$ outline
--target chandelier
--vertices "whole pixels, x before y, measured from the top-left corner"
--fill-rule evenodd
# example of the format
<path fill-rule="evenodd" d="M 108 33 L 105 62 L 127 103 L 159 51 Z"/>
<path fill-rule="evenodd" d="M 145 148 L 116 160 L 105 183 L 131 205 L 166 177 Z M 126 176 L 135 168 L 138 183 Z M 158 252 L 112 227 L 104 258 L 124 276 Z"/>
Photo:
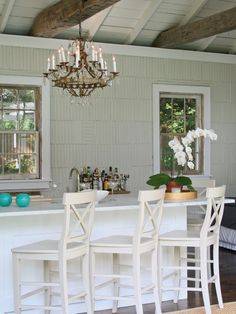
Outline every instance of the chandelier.
<path fill-rule="evenodd" d="M 57 54 L 53 54 L 51 58 L 48 58 L 47 67 L 47 72 L 43 73 L 44 77 L 48 78 L 52 82 L 52 86 L 55 87 L 61 88 L 69 93 L 69 95 L 77 97 L 83 97 L 90 96 L 93 91 L 100 89 L 102 89 L 107 86 L 112 86 L 112 81 L 120 74 L 117 72 L 116 61 L 114 55 L 112 58 L 113 70 L 108 74 L 107 60 L 104 60 L 101 48 L 97 49 L 91 41 L 84 40 L 81 34 L 81 20 L 79 23 L 79 38 L 70 43 L 66 51 L 63 46 L 59 47 Z"/>

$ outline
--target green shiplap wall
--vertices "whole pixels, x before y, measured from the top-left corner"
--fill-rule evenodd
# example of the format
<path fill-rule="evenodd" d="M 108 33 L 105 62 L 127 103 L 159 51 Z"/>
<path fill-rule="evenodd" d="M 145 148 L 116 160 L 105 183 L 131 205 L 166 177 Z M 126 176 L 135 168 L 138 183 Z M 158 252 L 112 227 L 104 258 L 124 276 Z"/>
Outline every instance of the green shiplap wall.
<path fill-rule="evenodd" d="M 59 198 L 69 185 L 69 170 L 74 166 L 80 168 L 86 165 L 107 169 L 110 165 L 118 168 L 120 172 L 130 174 L 128 189 L 135 192 L 141 189 L 149 188 L 145 183 L 147 179 L 152 173 L 152 92 L 153 84 L 157 83 L 211 86 L 211 125 L 218 135 L 218 141 L 211 143 L 211 172 L 218 184 L 227 184 L 227 195 L 236 195 L 236 82 L 236 65 L 208 62 L 176 60 L 172 59 L 116 55 L 117 65 L 120 75 L 111 88 L 107 87 L 96 96 L 91 98 L 90 105 L 85 107 L 70 102 L 70 97 L 63 95 L 60 90 L 51 88 L 51 161 L 53 181 L 57 184 L 57 188 L 48 193 Z M 1 45 L 0 50 L 0 74 L 38 76 L 45 70 L 48 56 L 52 54 L 51 50 L 32 48 L 12 47 Z M 111 65 L 111 55 L 107 55 L 108 65 Z"/>

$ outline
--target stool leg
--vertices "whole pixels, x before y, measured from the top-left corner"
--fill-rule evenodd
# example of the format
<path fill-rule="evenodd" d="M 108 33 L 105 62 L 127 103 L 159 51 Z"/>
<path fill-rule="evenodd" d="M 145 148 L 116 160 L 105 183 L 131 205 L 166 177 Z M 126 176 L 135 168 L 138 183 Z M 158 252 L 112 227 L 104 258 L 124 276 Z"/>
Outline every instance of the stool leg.
<path fill-rule="evenodd" d="M 174 247 L 174 260 L 177 261 L 177 267 L 180 267 L 181 265 L 181 257 L 180 248 L 178 247 Z M 181 282 L 181 270 L 179 269 L 178 268 L 175 272 L 174 276 L 175 286 L 176 287 L 180 288 Z M 175 295 L 173 302 L 176 303 L 178 303 L 179 296 L 180 290 L 176 290 Z"/>
<path fill-rule="evenodd" d="M 218 244 L 214 244 L 213 247 L 213 266 L 214 274 L 216 277 L 215 281 L 215 285 L 218 302 L 220 308 L 223 308 L 223 303 L 221 289 L 220 281 L 219 264 L 219 246 Z"/>
<path fill-rule="evenodd" d="M 90 274 L 89 256 L 89 252 L 82 257 L 82 277 L 84 288 L 86 294 L 85 296 L 85 300 L 87 312 L 89 314 L 93 313 L 92 312 L 92 307 L 91 292 L 90 283 L 90 279 L 89 272 Z"/>
<path fill-rule="evenodd" d="M 208 279 L 207 259 L 207 249 L 205 246 L 204 248 L 200 248 L 200 259 L 201 277 L 201 283 L 203 298 L 204 305 L 205 311 L 206 314 L 211 314 L 211 309 L 209 296 Z"/>
<path fill-rule="evenodd" d="M 194 257 L 197 261 L 198 259 L 198 262 L 195 262 L 195 266 L 199 266 L 200 254 L 200 249 L 199 247 L 195 247 L 194 250 L 195 254 L 194 252 Z M 196 288 L 200 288 L 200 270 L 198 269 L 196 270 L 195 271 L 195 277 L 197 280 L 195 282 L 195 286 Z"/>
<path fill-rule="evenodd" d="M 162 251 L 162 247 L 159 243 L 158 245 L 157 252 L 157 256 L 158 272 L 158 285 L 159 299 L 161 303 L 162 297 L 162 253 L 163 255 Z"/>
<path fill-rule="evenodd" d="M 113 274 L 118 274 L 120 273 L 119 260 L 119 254 L 114 253 L 112 257 L 113 261 Z M 118 278 L 116 278 L 114 282 L 113 291 L 113 296 L 117 297 L 119 296 L 120 288 L 120 279 Z M 113 302 L 112 313 L 117 313 L 118 305 L 118 300 L 114 300 Z"/>
<path fill-rule="evenodd" d="M 64 256 L 65 255 L 63 255 L 59 257 L 59 268 L 60 286 L 61 298 L 63 314 L 69 314 L 68 303 L 68 292 L 67 273 L 67 261 Z"/>
<path fill-rule="evenodd" d="M 95 309 L 95 276 L 95 252 L 94 254 L 93 249 L 90 249 L 90 273 L 89 271 L 90 277 L 90 285 L 91 303 L 91 313 L 93 314 Z"/>
<path fill-rule="evenodd" d="M 155 305 L 155 314 L 161 314 L 161 308 L 159 296 L 158 281 L 158 267 L 157 254 L 157 250 L 153 250 L 152 255 L 152 282 L 154 286 L 153 292 Z"/>
<path fill-rule="evenodd" d="M 134 293 L 136 308 L 136 313 L 139 314 L 143 314 L 142 297 L 141 291 L 141 287 L 140 268 L 140 254 L 134 254 L 133 257 L 133 277 L 134 289 Z"/>
<path fill-rule="evenodd" d="M 20 273 L 20 264 L 21 262 L 16 253 L 13 253 L 13 277 L 14 283 L 13 281 L 14 293 L 14 313 L 16 314 L 20 314 L 21 298 L 20 278 L 21 274 Z"/>
<path fill-rule="evenodd" d="M 44 264 L 44 282 L 48 283 L 49 281 L 50 283 L 50 276 L 49 265 L 49 261 L 46 261 L 45 259 Z M 45 306 L 47 306 L 51 305 L 51 292 L 50 290 L 51 288 L 47 286 L 46 288 L 45 286 Z M 46 314 L 50 314 L 50 310 L 46 310 L 45 313 Z"/>

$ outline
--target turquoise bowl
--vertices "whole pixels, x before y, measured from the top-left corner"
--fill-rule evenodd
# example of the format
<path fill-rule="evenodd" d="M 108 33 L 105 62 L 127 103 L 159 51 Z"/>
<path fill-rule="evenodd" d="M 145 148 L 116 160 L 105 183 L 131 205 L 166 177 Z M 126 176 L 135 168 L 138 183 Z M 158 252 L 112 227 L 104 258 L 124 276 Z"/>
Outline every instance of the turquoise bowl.
<path fill-rule="evenodd" d="M 30 201 L 30 197 L 29 195 L 24 193 L 21 193 L 17 195 L 16 200 L 16 204 L 20 207 L 27 207 L 29 205 Z"/>
<path fill-rule="evenodd" d="M 0 196 L 0 206 L 5 207 L 9 206 L 12 202 L 12 197 L 9 193 L 5 192 L 6 193 L 1 193 Z"/>

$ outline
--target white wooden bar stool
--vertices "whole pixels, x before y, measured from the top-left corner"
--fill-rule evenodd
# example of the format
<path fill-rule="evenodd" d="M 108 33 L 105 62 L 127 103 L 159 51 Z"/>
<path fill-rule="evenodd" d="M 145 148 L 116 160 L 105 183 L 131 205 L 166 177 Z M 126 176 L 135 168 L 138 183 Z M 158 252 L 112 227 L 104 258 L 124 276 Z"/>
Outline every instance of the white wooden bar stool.
<path fill-rule="evenodd" d="M 202 206 L 192 207 L 192 206 L 188 208 L 187 213 L 187 227 L 188 231 L 198 231 L 200 232 L 204 219 L 206 210 L 206 206 Z M 209 188 L 215 187 L 215 180 L 213 179 L 206 178 L 203 178 L 199 179 L 192 179 L 192 185 L 194 189 L 198 192 L 198 197 L 205 197 L 206 195 L 206 189 Z M 195 248 L 194 251 L 188 251 L 188 257 L 196 257 L 198 260 L 200 256 L 199 249 L 200 248 Z M 208 267 L 208 272 L 210 276 L 211 274 L 211 265 L 209 262 Z M 200 273 L 197 269 L 196 272 L 196 278 L 200 278 Z M 195 286 L 199 288 L 199 280 L 195 280 Z M 209 246 L 208 253 L 208 257 L 210 260 L 210 248 Z"/>
<path fill-rule="evenodd" d="M 177 230 L 160 235 L 159 240 L 158 260 L 159 268 L 159 275 L 160 291 L 169 291 L 173 290 L 177 292 L 174 302 L 178 302 L 179 294 L 180 289 L 186 289 L 189 291 L 201 291 L 203 296 L 204 305 L 206 314 L 210 314 L 211 310 L 209 296 L 208 284 L 212 282 L 215 284 L 218 302 L 220 308 L 223 308 L 223 304 L 221 292 L 219 269 L 219 231 L 224 209 L 224 204 L 225 186 L 222 187 L 208 188 L 206 193 L 207 201 L 207 205 L 205 217 L 200 231 L 188 231 Z M 181 278 L 181 270 L 186 272 L 189 270 L 200 270 L 200 287 L 181 286 L 182 280 L 188 281 L 198 279 L 193 277 Z M 198 260 L 194 258 L 191 261 L 194 265 L 184 262 L 180 257 L 181 248 L 189 248 L 187 247 L 199 248 L 200 255 L 200 259 Z M 174 247 L 175 259 L 177 265 L 164 266 L 162 257 L 163 253 L 163 248 Z M 213 276 L 208 276 L 207 266 L 210 261 L 208 260 L 207 256 L 208 248 L 212 245 L 213 255 Z M 164 285 L 164 280 L 172 274 L 176 277 L 176 286 L 170 287 Z"/>
<path fill-rule="evenodd" d="M 95 300 L 113 300 L 113 313 L 117 313 L 118 300 L 126 300 L 132 298 L 135 304 L 137 314 L 143 314 L 142 299 L 142 292 L 153 291 L 156 309 L 156 313 L 161 313 L 159 295 L 157 281 L 157 248 L 159 229 L 162 215 L 165 189 L 158 189 L 154 190 L 140 191 L 138 196 L 139 206 L 136 230 L 133 236 L 119 235 L 115 235 L 90 242 L 91 254 L 91 285 L 93 288 L 92 297 L 95 304 Z M 107 254 L 112 254 L 113 258 L 113 274 L 99 274 L 95 273 L 96 262 L 95 258 L 98 253 Z M 150 253 L 151 270 L 152 276 L 149 283 L 141 287 L 141 256 Z M 125 274 L 120 271 L 119 257 L 121 254 L 130 255 L 132 260 L 132 272 Z M 114 288 L 112 296 L 105 295 L 96 293 L 99 288 L 103 288 L 106 284 L 112 284 Z M 131 296 L 120 296 L 120 287 L 130 288 L 134 290 Z M 98 278 L 104 280 L 98 286 L 94 281 Z M 131 284 L 128 285 L 127 280 L 131 279 Z"/>
<path fill-rule="evenodd" d="M 89 243 L 90 235 L 94 214 L 94 209 L 96 197 L 96 191 L 91 191 L 80 193 L 63 193 L 64 214 L 62 231 L 60 240 L 47 240 L 18 247 L 12 249 L 13 261 L 14 299 L 14 313 L 18 314 L 25 310 L 34 309 L 41 310 L 45 310 L 45 313 L 50 313 L 51 310 L 59 310 L 64 314 L 69 314 L 69 305 L 72 301 L 75 302 L 80 298 L 85 298 L 87 312 L 91 314 L 91 304 L 89 280 Z M 68 261 L 79 257 L 82 261 L 82 271 L 83 291 L 77 292 L 76 290 L 76 295 L 69 295 L 68 272 Z M 23 281 L 21 274 L 21 266 L 22 262 L 27 260 L 39 260 L 44 261 L 44 277 L 43 282 L 27 281 Z M 51 282 L 50 270 L 50 265 L 52 261 L 58 261 L 59 280 Z M 30 304 L 30 297 L 40 293 L 44 293 L 44 304 L 40 304 L 34 305 Z M 54 288 L 59 289 L 60 304 L 52 304 L 52 296 Z M 27 289 L 25 293 L 22 288 Z"/>

